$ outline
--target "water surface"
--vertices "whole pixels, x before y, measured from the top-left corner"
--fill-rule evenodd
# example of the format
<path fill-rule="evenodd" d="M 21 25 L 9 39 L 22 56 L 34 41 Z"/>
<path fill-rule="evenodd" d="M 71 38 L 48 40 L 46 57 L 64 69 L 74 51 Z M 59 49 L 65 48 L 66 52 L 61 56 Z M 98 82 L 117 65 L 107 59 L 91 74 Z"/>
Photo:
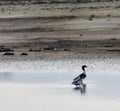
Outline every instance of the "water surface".
<path fill-rule="evenodd" d="M 28 60 L 24 61 L 17 61 L 11 60 L 1 61 L 0 64 L 1 65 L 0 70 L 0 107 L 1 105 L 0 110 L 3 111 L 63 111 L 67 110 L 72 111 L 76 110 L 89 111 L 119 111 L 120 109 L 120 87 L 119 89 L 120 81 L 120 77 L 119 70 L 120 72 L 119 58 L 115 59 L 109 59 L 111 58 L 107 59 L 82 59 L 62 60 L 58 60 L 54 61 L 44 60 L 32 61 Z M 86 87 L 78 89 L 76 89 L 74 85 L 71 84 L 72 81 L 74 77 L 81 73 L 81 64 L 82 66 L 84 62 L 88 67 L 87 72 L 87 77 L 84 81 L 84 83 Z"/>

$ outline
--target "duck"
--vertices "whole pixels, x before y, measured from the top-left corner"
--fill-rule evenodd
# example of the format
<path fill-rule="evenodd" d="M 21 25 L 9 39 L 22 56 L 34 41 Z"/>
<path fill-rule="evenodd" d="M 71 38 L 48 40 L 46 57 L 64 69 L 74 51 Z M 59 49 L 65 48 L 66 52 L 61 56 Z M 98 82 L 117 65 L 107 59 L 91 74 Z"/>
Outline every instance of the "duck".
<path fill-rule="evenodd" d="M 87 77 L 85 68 L 87 68 L 86 64 L 85 66 L 84 64 L 82 67 L 83 72 L 81 74 L 74 78 L 72 84 L 77 86 L 84 85 L 83 83 L 83 79 L 85 79 Z"/>

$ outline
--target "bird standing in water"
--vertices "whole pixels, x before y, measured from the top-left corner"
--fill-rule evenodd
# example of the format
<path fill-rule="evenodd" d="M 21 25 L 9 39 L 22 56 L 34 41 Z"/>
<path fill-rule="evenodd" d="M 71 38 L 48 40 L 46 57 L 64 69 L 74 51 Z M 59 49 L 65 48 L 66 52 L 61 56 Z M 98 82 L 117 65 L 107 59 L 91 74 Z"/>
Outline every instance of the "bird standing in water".
<path fill-rule="evenodd" d="M 83 73 L 82 73 L 75 78 L 73 80 L 72 84 L 73 84 L 80 87 L 80 85 L 85 85 L 83 83 L 83 79 L 85 79 L 87 75 L 86 74 L 85 68 L 87 68 L 87 66 L 85 65 L 82 66 Z"/>

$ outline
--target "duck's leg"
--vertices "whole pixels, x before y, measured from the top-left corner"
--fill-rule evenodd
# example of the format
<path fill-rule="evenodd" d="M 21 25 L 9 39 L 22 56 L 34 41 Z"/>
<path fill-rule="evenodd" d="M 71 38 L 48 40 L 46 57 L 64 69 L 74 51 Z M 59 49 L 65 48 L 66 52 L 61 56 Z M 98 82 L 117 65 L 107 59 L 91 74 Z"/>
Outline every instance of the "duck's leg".
<path fill-rule="evenodd" d="M 79 82 L 79 88 L 80 88 L 83 82 L 82 83 L 82 78 Z"/>
<path fill-rule="evenodd" d="M 80 87 L 81 83 L 80 85 L 79 83 L 79 89 Z"/>
<path fill-rule="evenodd" d="M 81 85 L 83 85 L 83 80 L 81 78 Z"/>

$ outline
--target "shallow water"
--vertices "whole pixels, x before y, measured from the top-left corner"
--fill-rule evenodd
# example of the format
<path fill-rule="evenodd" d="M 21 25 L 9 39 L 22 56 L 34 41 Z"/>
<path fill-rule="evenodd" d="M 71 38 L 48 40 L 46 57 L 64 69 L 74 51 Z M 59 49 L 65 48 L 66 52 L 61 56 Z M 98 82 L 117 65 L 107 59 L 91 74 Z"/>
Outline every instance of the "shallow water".
<path fill-rule="evenodd" d="M 119 67 L 120 67 L 119 63 L 119 59 L 96 59 L 90 60 L 86 59 L 84 60 L 68 60 L 62 61 L 64 60 L 58 61 L 41 60 L 37 61 L 5 61 L 1 61 L 0 84 L 0 110 L 3 111 L 39 111 L 56 111 L 67 110 L 71 111 L 75 110 L 90 111 L 119 111 L 120 109 L 120 91 L 119 87 L 120 83 Z M 81 71 L 80 67 L 83 62 L 88 65 L 87 73 L 87 77 L 84 81 L 85 86 L 87 87 L 81 87 L 81 89 L 76 89 L 74 85 L 71 84 L 73 78 L 77 76 Z"/>
<path fill-rule="evenodd" d="M 89 73 L 98 74 L 108 72 L 106 73 L 107 75 L 109 71 L 110 73 L 119 74 L 120 70 L 120 58 L 96 58 L 92 59 L 74 59 L 52 60 L 45 59 L 37 60 L 24 60 L 26 61 L 18 60 L 20 61 L 12 60 L 8 60 L 0 61 L 0 72 L 39 72 L 69 72 L 78 73 L 78 75 L 81 71 L 81 66 L 84 64 L 86 64 L 88 67 L 87 71 L 89 75 Z"/>

